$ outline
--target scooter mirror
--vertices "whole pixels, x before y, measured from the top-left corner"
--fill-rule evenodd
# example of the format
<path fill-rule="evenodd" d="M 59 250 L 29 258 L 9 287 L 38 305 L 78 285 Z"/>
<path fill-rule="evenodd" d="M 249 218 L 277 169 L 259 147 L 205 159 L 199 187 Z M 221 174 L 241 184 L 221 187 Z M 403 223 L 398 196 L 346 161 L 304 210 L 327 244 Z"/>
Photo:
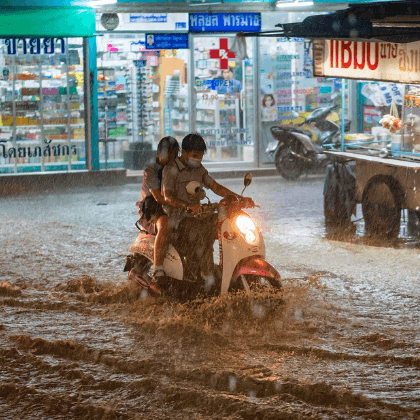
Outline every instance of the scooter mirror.
<path fill-rule="evenodd" d="M 251 173 L 247 173 L 244 178 L 244 186 L 247 187 L 251 184 L 252 180 L 252 175 Z"/>

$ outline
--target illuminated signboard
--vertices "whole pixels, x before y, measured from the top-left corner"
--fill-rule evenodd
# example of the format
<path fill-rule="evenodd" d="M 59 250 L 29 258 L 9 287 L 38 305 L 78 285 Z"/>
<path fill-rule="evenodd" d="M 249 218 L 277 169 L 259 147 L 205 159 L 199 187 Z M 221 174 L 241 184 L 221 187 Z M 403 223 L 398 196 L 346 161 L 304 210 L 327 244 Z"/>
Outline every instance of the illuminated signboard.
<path fill-rule="evenodd" d="M 402 83 L 420 84 L 420 41 L 411 43 L 403 44 L 384 42 L 361 42 L 342 40 L 335 40 L 315 39 L 313 43 L 314 69 L 314 76 L 373 80 L 392 81 Z"/>

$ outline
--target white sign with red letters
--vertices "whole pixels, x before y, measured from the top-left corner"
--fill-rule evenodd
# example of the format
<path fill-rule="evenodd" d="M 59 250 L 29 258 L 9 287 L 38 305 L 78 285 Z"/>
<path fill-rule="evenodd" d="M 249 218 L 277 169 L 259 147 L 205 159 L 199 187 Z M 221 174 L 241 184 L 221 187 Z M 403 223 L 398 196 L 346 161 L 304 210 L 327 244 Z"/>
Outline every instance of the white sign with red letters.
<path fill-rule="evenodd" d="M 342 40 L 314 39 L 313 45 L 314 65 L 314 76 L 373 80 L 392 81 L 402 83 L 420 84 L 420 42 L 402 44 L 386 42 L 367 42 Z"/>

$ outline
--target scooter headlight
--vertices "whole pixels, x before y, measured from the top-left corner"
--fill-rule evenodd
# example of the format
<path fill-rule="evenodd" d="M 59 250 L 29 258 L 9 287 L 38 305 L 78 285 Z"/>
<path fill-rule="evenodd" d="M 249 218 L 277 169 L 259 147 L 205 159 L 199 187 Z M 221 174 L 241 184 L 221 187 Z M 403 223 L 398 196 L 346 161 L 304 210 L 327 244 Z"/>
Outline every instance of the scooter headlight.
<path fill-rule="evenodd" d="M 235 224 L 236 228 L 248 244 L 253 245 L 257 245 L 259 241 L 259 237 L 257 229 L 254 223 L 250 217 L 245 215 L 238 215 L 235 220 Z"/>

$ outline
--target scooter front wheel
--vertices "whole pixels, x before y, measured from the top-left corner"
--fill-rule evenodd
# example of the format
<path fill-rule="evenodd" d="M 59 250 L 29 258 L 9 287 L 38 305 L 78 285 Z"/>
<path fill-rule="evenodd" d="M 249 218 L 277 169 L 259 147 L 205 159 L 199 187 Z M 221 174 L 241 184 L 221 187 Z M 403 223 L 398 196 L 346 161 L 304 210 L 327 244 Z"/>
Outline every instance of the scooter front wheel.
<path fill-rule="evenodd" d="M 240 292 L 243 291 L 250 297 L 249 306 L 251 313 L 259 318 L 265 318 L 271 314 L 274 313 L 275 309 L 284 303 L 281 293 L 281 283 L 277 280 L 273 278 L 253 275 L 242 275 L 237 278 L 235 282 L 231 287 L 232 291 Z"/>
<path fill-rule="evenodd" d="M 242 275 L 238 277 L 236 284 L 237 290 L 243 290 L 248 293 L 264 289 L 273 291 L 281 289 L 281 284 L 275 279 L 268 277 L 252 275 Z"/>

